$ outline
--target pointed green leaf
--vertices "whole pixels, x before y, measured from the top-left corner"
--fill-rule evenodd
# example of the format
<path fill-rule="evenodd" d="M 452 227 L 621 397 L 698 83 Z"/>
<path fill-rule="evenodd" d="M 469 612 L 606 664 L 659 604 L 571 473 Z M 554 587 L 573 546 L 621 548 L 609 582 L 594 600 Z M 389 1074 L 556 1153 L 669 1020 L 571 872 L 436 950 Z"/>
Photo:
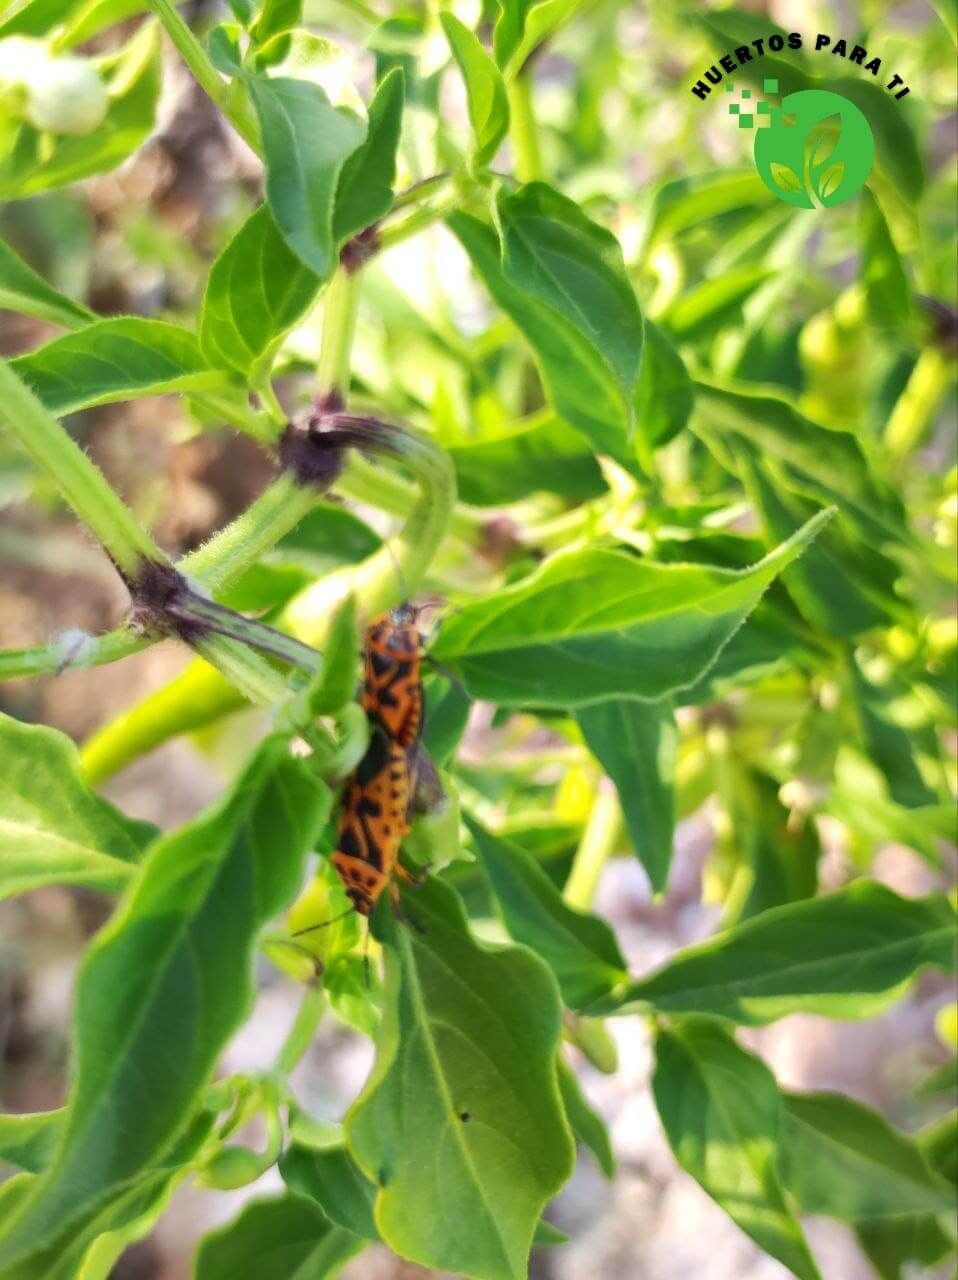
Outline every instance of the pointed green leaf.
<path fill-rule="evenodd" d="M 570 907 L 537 862 L 516 843 L 490 833 L 474 818 L 466 814 L 463 821 L 472 836 L 478 857 L 493 889 L 502 916 L 511 937 L 531 948 L 554 971 L 567 1006 L 582 1010 L 602 995 L 606 995 L 625 978 L 625 963 L 612 930 L 599 916 Z"/>
<path fill-rule="evenodd" d="M 784 1094 L 785 1113 L 781 1147 L 781 1177 L 804 1213 L 826 1215 L 850 1222 L 920 1213 L 948 1212 L 954 1208 L 954 1190 L 932 1170 L 919 1146 L 905 1134 L 894 1129 L 878 1112 L 842 1094 L 832 1093 Z"/>
<path fill-rule="evenodd" d="M 930 966 L 953 972 L 955 964 L 955 911 L 944 895 L 934 894 L 922 899 L 904 899 L 878 883 L 863 881 L 826 896 L 769 910 L 705 943 L 683 949 L 657 973 L 632 985 L 623 1003 L 646 1002 L 662 1013 L 701 1013 L 759 1026 L 798 1011 L 845 1019 L 871 1017 L 894 1001 L 917 973 Z"/>
<path fill-rule="evenodd" d="M 684 363 L 671 341 L 657 325 L 646 319 L 645 323 L 642 362 L 634 397 L 634 413 L 637 431 L 654 449 L 663 446 L 685 428 L 693 408 L 694 398 L 692 382 Z"/>
<path fill-rule="evenodd" d="M 330 808 L 330 794 L 289 751 L 283 738 L 267 738 L 243 775 L 218 803 L 184 828 L 155 842 L 127 899 L 87 952 L 76 989 L 76 1058 L 67 1124 L 55 1158 L 15 1213 L 6 1216 L 0 1229 L 0 1275 L 9 1280 L 35 1275 L 31 1259 L 41 1240 L 48 1248 L 74 1231 L 92 1207 L 144 1172 L 183 1126 L 214 1066 L 220 1050 L 247 1011 L 253 994 L 251 966 L 257 931 L 289 901 L 299 884 L 304 860 Z"/>
<path fill-rule="evenodd" d="M 678 740 L 673 707 L 667 702 L 643 702 L 633 699 L 618 699 L 578 709 L 576 717 L 587 746 L 617 788 L 629 836 L 636 854 L 648 874 L 654 894 L 664 893 L 672 857 L 675 821 L 674 780 Z"/>
<path fill-rule="evenodd" d="M 622 263 L 621 250 L 613 236 L 586 217 L 574 202 L 542 183 L 531 183 L 511 195 L 502 193 L 497 204 L 502 249 L 493 230 L 466 214 L 456 214 L 448 222 L 471 258 L 473 266 L 493 298 L 520 329 L 536 355 L 550 399 L 558 413 L 590 439 L 596 449 L 623 460 L 628 458 L 628 438 L 633 422 L 633 402 L 639 373 L 643 336 L 642 317 Z"/>
<path fill-rule="evenodd" d="M 24 1114 L 0 1114 L 0 1164 L 5 1163 L 32 1173 L 38 1173 L 49 1164 L 59 1140 L 66 1112 L 62 1108 L 47 1112 Z"/>
<path fill-rule="evenodd" d="M 0 240 L 0 308 L 36 317 L 70 329 L 81 328 L 97 317 L 88 308 L 59 293 L 14 252 L 5 241 Z"/>
<path fill-rule="evenodd" d="M 499 70 L 474 33 L 448 11 L 439 15 L 443 29 L 466 86 L 469 115 L 475 138 L 475 163 L 480 166 L 490 163 L 508 130 L 509 108 L 505 85 Z"/>
<path fill-rule="evenodd" d="M 60 416 L 93 405 L 168 392 L 197 392 L 227 390 L 230 385 L 227 374 L 209 365 L 194 334 L 167 322 L 132 317 L 98 320 L 77 332 L 63 336 L 11 362 L 11 366 L 32 389 L 50 411 Z"/>
<path fill-rule="evenodd" d="M 200 342 L 205 357 L 212 366 L 237 372 L 247 378 L 275 349 L 283 336 L 311 306 L 320 286 L 320 280 L 288 247 L 267 205 L 262 205 L 250 216 L 212 265 L 205 292 L 200 323 Z"/>
<path fill-rule="evenodd" d="M 604 1122 L 585 1097 L 578 1079 L 571 1067 L 560 1056 L 559 1065 L 559 1082 L 567 1117 L 577 1139 L 590 1149 L 603 1173 L 610 1179 L 614 1178 L 616 1169 L 614 1156 L 608 1131 Z"/>
<path fill-rule="evenodd" d="M 556 1055 L 561 1033 L 560 1006 L 555 982 L 542 962 L 525 948 L 479 946 L 470 935 L 460 901 L 451 889 L 434 879 L 407 898 L 422 932 L 398 924 L 388 911 L 380 913 L 386 947 L 384 1012 L 373 1075 L 346 1117 L 347 1144 L 365 1173 L 377 1183 L 376 1224 L 385 1242 L 403 1257 L 478 1280 L 525 1280 L 529 1249 L 543 1207 L 571 1173 L 574 1150 L 564 1118 L 556 1075 Z"/>
<path fill-rule="evenodd" d="M 374 1208 L 377 1188 L 358 1168 L 343 1144 L 318 1147 L 294 1140 L 279 1162 L 280 1171 L 288 1190 L 317 1202 L 330 1220 L 338 1226 L 365 1240 L 380 1241 L 374 1218 Z"/>
<path fill-rule="evenodd" d="M 506 433 L 481 440 L 450 445 L 447 450 L 455 466 L 460 497 L 467 503 L 483 506 L 503 505 L 539 492 L 551 492 L 571 501 L 580 501 L 603 494 L 607 487 L 592 449 L 580 433 L 550 413 L 547 418 Z"/>
<path fill-rule="evenodd" d="M 321 87 L 312 81 L 288 78 L 248 76 L 246 82 L 260 125 L 266 174 L 266 191 L 273 217 L 294 254 L 323 282 L 329 278 L 338 264 L 333 227 L 333 213 L 340 174 L 347 159 L 362 144 L 366 131 L 363 123 L 353 113 L 333 107 Z"/>
<path fill-rule="evenodd" d="M 455 665 L 471 695 L 508 705 L 567 708 L 627 695 L 653 700 L 695 683 L 708 669 L 779 573 L 800 554 L 831 514 L 823 511 L 751 569 L 739 571 L 704 565 L 656 564 L 621 551 L 597 548 L 555 554 L 534 573 L 489 598 L 464 605 L 458 614 L 446 619 L 432 650 L 438 659 Z"/>
<path fill-rule="evenodd" d="M 380 219 L 392 207 L 397 153 L 400 137 L 405 98 L 404 77 L 401 68 L 395 68 L 383 77 L 370 104 L 365 142 L 345 161 L 336 192 L 334 216 L 334 240 L 339 244 Z"/>
<path fill-rule="evenodd" d="M 76 746 L 64 735 L 47 727 L 27 725 L 0 715 L 0 757 L 5 762 L 0 777 L 0 899 L 48 884 L 73 884 L 102 891 L 117 891 L 124 887 L 134 872 L 134 864 L 156 831 L 147 824 L 131 822 L 93 792 L 82 778 Z"/>
<path fill-rule="evenodd" d="M 899 331 L 910 320 L 912 312 L 912 292 L 899 252 L 893 240 L 882 208 L 869 188 L 865 186 L 860 193 L 860 223 L 861 245 L 860 277 L 865 290 L 865 299 L 869 320 L 886 329 Z"/>
<path fill-rule="evenodd" d="M 781 1110 L 781 1098 L 773 1075 L 760 1059 L 740 1048 L 731 1036 L 712 1021 L 685 1018 L 669 1029 L 660 1028 L 656 1036 L 656 1061 L 653 1083 L 655 1101 L 668 1141 L 679 1163 L 721 1207 L 743 1231 L 802 1280 L 821 1280 L 798 1222 L 787 1205 L 777 1172 Z"/>
<path fill-rule="evenodd" d="M 327 1280 L 336 1275 L 343 1265 L 365 1247 L 366 1242 L 339 1227 L 332 1225 L 315 1203 L 299 1195 L 288 1194 L 280 1197 L 257 1200 L 247 1205 L 232 1222 L 206 1236 L 199 1246 L 193 1280 L 277 1280 Z"/>

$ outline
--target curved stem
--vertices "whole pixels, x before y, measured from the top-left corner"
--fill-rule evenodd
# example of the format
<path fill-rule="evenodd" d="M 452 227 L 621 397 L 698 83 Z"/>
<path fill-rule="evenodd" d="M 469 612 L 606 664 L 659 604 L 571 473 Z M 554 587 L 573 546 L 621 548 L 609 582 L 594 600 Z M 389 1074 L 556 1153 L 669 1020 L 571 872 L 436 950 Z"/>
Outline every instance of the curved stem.
<path fill-rule="evenodd" d="M 97 538 L 127 582 L 133 579 L 144 560 L 165 563 L 165 555 L 112 488 L 95 464 L 71 438 L 56 419 L 4 361 L 0 360 L 0 418 L 35 464 L 46 473 L 64 498 Z"/>
<path fill-rule="evenodd" d="M 325 994 L 321 986 L 316 985 L 306 988 L 294 1022 L 276 1059 L 275 1070 L 285 1076 L 289 1074 L 302 1058 L 314 1038 L 325 1008 Z"/>

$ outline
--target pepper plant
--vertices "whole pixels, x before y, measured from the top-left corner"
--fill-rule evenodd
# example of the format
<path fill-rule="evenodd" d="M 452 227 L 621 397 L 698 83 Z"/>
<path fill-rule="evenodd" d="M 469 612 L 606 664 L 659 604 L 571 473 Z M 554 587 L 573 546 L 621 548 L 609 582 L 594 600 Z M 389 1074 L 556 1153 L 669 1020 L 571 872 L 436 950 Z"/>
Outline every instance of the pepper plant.
<path fill-rule="evenodd" d="M 188 21 L 171 0 L 20 0 L 0 15 L 0 196 L 35 198 L 129 162 L 154 131 L 164 75 L 189 73 L 261 164 L 262 190 L 209 266 L 196 314 L 101 316 L 51 285 L 9 245 L 0 243 L 0 305 L 64 331 L 0 367 L 3 449 L 29 459 L 31 482 L 73 509 L 110 558 L 131 599 L 120 627 L 0 653 L 0 677 L 36 677 L 118 660 L 169 636 L 194 652 L 181 674 L 76 745 L 56 730 L 5 716 L 0 723 L 0 894 L 76 885 L 116 901 L 76 974 L 70 1089 L 59 1111 L 0 1117 L 0 1157 L 18 1171 L 0 1188 L 0 1280 L 96 1280 L 155 1225 L 177 1186 L 245 1188 L 277 1166 L 285 1190 L 257 1197 L 197 1248 L 196 1279 L 327 1277 L 376 1240 L 403 1258 L 477 1280 L 521 1280 L 532 1248 L 562 1245 L 543 1212 L 572 1174 L 578 1143 L 613 1177 L 611 1140 L 576 1080 L 577 1061 L 615 1071 L 613 1019 L 645 1018 L 655 1047 L 654 1100 L 675 1158 L 750 1238 L 802 1280 L 820 1277 L 800 1216 L 825 1213 L 852 1225 L 880 1277 L 953 1251 L 954 1113 L 911 1135 L 844 1094 L 790 1092 L 735 1034 L 794 1014 L 869 1019 L 904 997 L 923 970 L 953 970 L 954 909 L 944 892 L 906 899 L 869 875 L 876 850 L 893 841 L 939 869 L 953 817 L 956 632 L 947 610 L 955 545 L 955 470 L 927 465 L 954 372 L 947 172 L 924 165 L 923 140 L 947 86 L 948 32 L 930 29 L 920 49 L 929 95 L 924 105 L 882 103 L 870 186 L 846 206 L 803 213 L 776 201 L 747 163 L 688 174 L 702 115 L 677 107 L 656 171 L 636 177 L 632 160 L 659 127 L 646 92 L 627 12 L 611 0 L 404 7 L 233 0 L 218 20 Z M 425 748 L 439 773 L 402 853 L 430 874 L 395 915 L 383 895 L 364 966 L 364 928 L 331 867 L 343 786 L 369 741 L 356 690 L 364 625 L 405 599 L 439 601 L 427 638 Z M 70 433 L 92 405 L 175 395 L 194 431 L 247 433 L 275 460 L 273 481 L 233 522 L 181 558 L 156 543 Z M 655 904 L 667 891 L 677 822 L 708 804 L 715 836 L 704 882 L 718 931 L 647 974 L 632 971 L 593 896 L 610 857 L 638 858 Z M 163 833 L 116 810 L 95 788 L 172 737 L 226 729 L 249 703 L 265 710 L 222 797 L 186 825 Z M 375 1066 L 344 1118 L 310 1115 L 288 1081 L 323 1016 L 338 1017 L 375 1042 Z M 218 1074 L 221 1053 L 250 1012 L 258 952 L 302 989 L 300 1011 L 272 1068 L 253 1077 Z M 646 33 L 664 49 L 681 31 L 692 67 L 773 23 L 745 11 L 706 10 L 683 19 L 660 6 Z M 824 833 L 843 852 L 826 888 L 818 883 Z M 499 736 L 492 755 L 469 748 L 475 714 Z M 926 1094 L 953 1086 L 953 1063 L 924 1084 Z M 241 1132 L 257 1116 L 266 1138 L 255 1150 Z"/>

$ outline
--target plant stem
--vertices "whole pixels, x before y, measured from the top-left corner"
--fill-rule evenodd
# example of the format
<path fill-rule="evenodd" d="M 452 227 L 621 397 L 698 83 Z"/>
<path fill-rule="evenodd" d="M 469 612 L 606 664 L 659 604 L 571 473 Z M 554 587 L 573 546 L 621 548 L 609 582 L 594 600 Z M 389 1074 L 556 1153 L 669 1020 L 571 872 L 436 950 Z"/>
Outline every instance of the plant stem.
<path fill-rule="evenodd" d="M 48 476 L 79 517 L 94 534 L 125 579 L 132 580 L 144 560 L 167 562 L 164 554 L 113 490 L 97 467 L 4 361 L 0 360 L 0 416 L 27 454 Z"/>
<path fill-rule="evenodd" d="M 107 664 L 128 656 L 147 647 L 153 642 L 149 639 L 136 637 L 125 627 L 97 636 L 88 636 L 81 632 L 65 632 L 50 644 L 33 647 L 0 651 L 0 680 L 58 674 L 64 671 Z"/>
<path fill-rule="evenodd" d="M 462 205 L 462 196 L 458 193 L 452 193 L 430 204 L 425 204 L 403 219 L 385 226 L 379 231 L 378 242 L 380 252 L 393 247 L 453 213 Z"/>
<path fill-rule="evenodd" d="M 509 135 L 514 153 L 514 169 L 519 180 L 524 183 L 543 179 L 544 173 L 538 134 L 533 107 L 533 76 L 532 69 L 528 64 L 506 85 L 510 111 Z"/>
<path fill-rule="evenodd" d="M 269 413 L 211 394 L 199 394 L 193 393 L 191 397 L 196 403 L 222 418 L 224 422 L 256 439 L 271 444 L 275 442 L 278 432 L 277 426 Z"/>
<path fill-rule="evenodd" d="M 182 559 L 177 566 L 181 572 L 213 592 L 233 581 L 271 549 L 314 507 L 319 497 L 316 490 L 298 483 L 292 475 L 284 472 L 237 518 L 203 545 Z"/>
<path fill-rule="evenodd" d="M 325 1008 L 325 995 L 321 986 L 313 985 L 306 988 L 294 1022 L 278 1054 L 275 1065 L 275 1071 L 285 1076 L 289 1074 L 302 1058 L 314 1038 Z"/>
<path fill-rule="evenodd" d="M 323 323 L 319 356 L 317 366 L 317 400 L 338 396 L 345 405 L 349 388 L 351 355 L 358 309 L 361 272 L 350 273 L 340 267 L 333 276 L 326 293 L 323 310 Z"/>
<path fill-rule="evenodd" d="M 354 453 L 345 472 L 337 483 L 340 491 L 351 498 L 395 515 L 405 515 L 413 504 L 416 493 L 416 486 L 400 475 L 386 472 L 360 455 Z M 468 542 L 474 542 L 478 532 L 489 519 L 489 514 L 483 510 L 456 502 L 450 517 L 449 532 Z"/>
<path fill-rule="evenodd" d="M 258 126 L 251 110 L 245 101 L 239 102 L 231 94 L 229 85 L 219 74 L 202 46 L 170 0 L 147 0 L 150 10 L 157 18 L 197 81 L 219 110 L 254 152 L 260 154 L 261 144 Z"/>
<path fill-rule="evenodd" d="M 621 814 L 617 794 L 611 784 L 602 781 L 579 844 L 563 893 L 565 900 L 572 906 L 586 910 L 591 906 L 603 867 L 615 849 L 621 825 Z"/>

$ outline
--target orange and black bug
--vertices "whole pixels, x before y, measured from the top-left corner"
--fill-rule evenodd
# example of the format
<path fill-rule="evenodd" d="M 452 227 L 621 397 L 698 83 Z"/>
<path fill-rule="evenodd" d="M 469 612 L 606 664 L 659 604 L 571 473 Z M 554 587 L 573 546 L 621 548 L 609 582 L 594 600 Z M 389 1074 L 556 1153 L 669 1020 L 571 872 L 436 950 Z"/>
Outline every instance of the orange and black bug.
<path fill-rule="evenodd" d="M 372 721 L 380 725 L 389 739 L 405 749 L 412 759 L 421 739 L 423 724 L 423 697 L 421 679 L 422 642 L 417 623 L 420 610 L 407 603 L 374 618 L 367 631 L 364 652 L 364 673 L 363 706 Z"/>

